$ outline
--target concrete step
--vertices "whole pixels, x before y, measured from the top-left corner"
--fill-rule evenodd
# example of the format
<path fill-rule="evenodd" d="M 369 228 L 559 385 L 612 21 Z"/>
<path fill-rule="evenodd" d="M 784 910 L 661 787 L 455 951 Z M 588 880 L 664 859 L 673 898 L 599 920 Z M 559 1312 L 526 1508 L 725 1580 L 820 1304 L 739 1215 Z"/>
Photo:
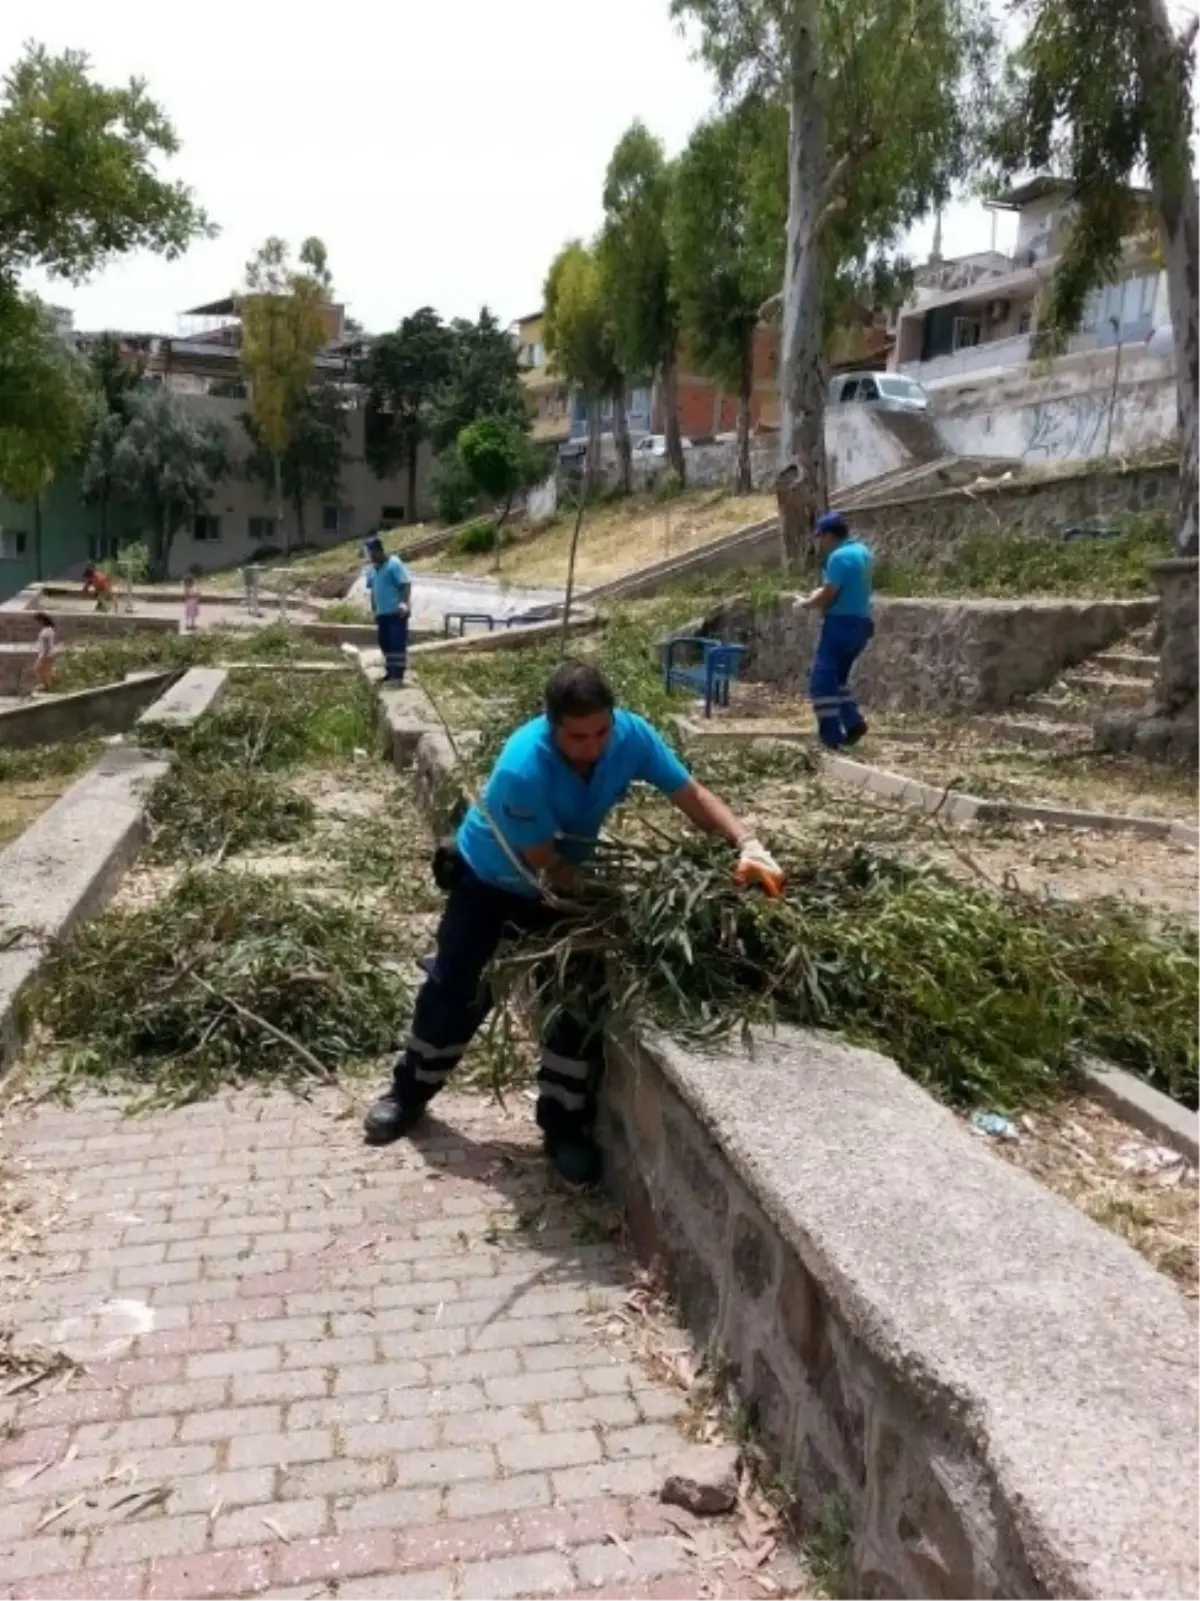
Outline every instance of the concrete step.
<path fill-rule="evenodd" d="M 1031 696 L 1020 704 L 1019 713 L 1033 715 L 1040 719 L 1070 724 L 1074 726 L 1092 725 L 1101 710 L 1094 703 L 1087 700 L 1058 700 L 1049 695 Z"/>
<path fill-rule="evenodd" d="M 1070 689 L 1086 695 L 1099 707 L 1107 709 L 1117 706 L 1139 706 L 1147 699 L 1147 685 L 1144 679 L 1112 673 L 1083 671 L 1065 673 L 1060 681 Z"/>
<path fill-rule="evenodd" d="M 1078 724 L 1031 715 L 1010 714 L 973 719 L 973 726 L 988 738 L 1030 749 L 1058 751 L 1084 748 L 1091 743 L 1091 730 Z"/>
<path fill-rule="evenodd" d="M 1094 658 L 1095 665 L 1106 672 L 1143 681 L 1152 681 L 1157 673 L 1158 661 L 1155 656 L 1140 652 L 1122 651 L 1114 651 L 1100 654 Z"/>

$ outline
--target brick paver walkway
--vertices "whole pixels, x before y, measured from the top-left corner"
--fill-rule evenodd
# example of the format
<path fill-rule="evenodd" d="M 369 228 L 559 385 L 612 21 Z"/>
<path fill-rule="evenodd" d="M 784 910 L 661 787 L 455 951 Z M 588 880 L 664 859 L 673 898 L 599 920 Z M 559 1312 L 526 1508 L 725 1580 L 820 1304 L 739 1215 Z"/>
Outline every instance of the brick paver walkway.
<path fill-rule="evenodd" d="M 753 1568 L 734 1524 L 697 1524 L 656 1500 L 664 1463 L 680 1446 L 682 1394 L 654 1379 L 614 1332 L 604 1310 L 622 1302 L 628 1269 L 593 1215 L 549 1183 L 533 1139 L 531 1109 L 518 1097 L 509 1113 L 464 1093 L 444 1098 L 420 1143 L 366 1151 L 340 1100 L 244 1096 L 129 1120 L 115 1103 L 35 1110 L 16 1132 L 16 1165 L 41 1206 L 60 1213 L 47 1235 L 42 1283 L 8 1314 L 21 1342 L 68 1350 L 87 1367 L 68 1381 L 51 1379 L 0 1399 L 0 1594 L 6 1597 L 306 1597 L 755 1596 L 801 1593 L 789 1558 Z"/>

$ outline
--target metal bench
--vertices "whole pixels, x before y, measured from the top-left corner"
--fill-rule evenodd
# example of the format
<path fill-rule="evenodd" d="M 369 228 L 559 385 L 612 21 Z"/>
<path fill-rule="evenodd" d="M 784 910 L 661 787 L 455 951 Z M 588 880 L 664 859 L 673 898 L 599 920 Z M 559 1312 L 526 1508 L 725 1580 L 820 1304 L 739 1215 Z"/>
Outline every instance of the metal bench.
<path fill-rule="evenodd" d="M 460 638 L 464 635 L 468 624 L 485 625 L 490 633 L 497 627 L 497 619 L 489 613 L 462 611 L 449 611 L 444 614 L 444 637 L 451 638 L 452 626 L 457 623 L 457 631 Z"/>
<path fill-rule="evenodd" d="M 729 706 L 730 683 L 739 676 L 742 659 L 748 647 L 699 636 L 673 638 L 664 642 L 660 648 L 664 684 L 668 690 L 680 690 L 703 697 L 705 704 L 705 718 L 711 718 L 713 706 Z M 677 660 L 677 653 L 684 651 L 701 654 L 699 662 L 682 662 Z"/>

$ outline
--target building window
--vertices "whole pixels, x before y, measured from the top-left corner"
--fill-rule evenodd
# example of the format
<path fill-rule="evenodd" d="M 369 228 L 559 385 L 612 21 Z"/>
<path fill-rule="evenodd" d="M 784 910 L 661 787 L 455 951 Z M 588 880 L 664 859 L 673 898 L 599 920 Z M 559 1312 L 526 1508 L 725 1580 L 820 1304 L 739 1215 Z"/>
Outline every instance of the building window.
<path fill-rule="evenodd" d="M 386 528 L 397 526 L 404 523 L 406 519 L 406 508 L 402 505 L 386 505 L 381 508 L 380 519 L 381 527 Z"/>
<path fill-rule="evenodd" d="M 1018 335 L 1026 335 L 1030 333 L 1032 329 L 1032 310 L 1027 308 L 1021 311 L 1018 321 Z"/>
<path fill-rule="evenodd" d="M 90 535 L 88 543 L 88 553 L 90 561 L 97 562 L 108 560 L 117 556 L 119 552 L 119 542 L 117 537 L 113 535 Z"/>
<path fill-rule="evenodd" d="M 351 509 L 334 504 L 325 504 L 322 509 L 322 530 L 324 534 L 331 535 L 342 533 L 348 533 L 352 517 Z"/>
<path fill-rule="evenodd" d="M 218 542 L 221 537 L 219 516 L 208 514 L 203 514 L 195 516 L 193 524 L 193 538 L 195 542 L 202 543 Z"/>
<path fill-rule="evenodd" d="M 274 545 L 276 536 L 276 526 L 274 518 L 251 515 L 248 520 L 249 538 L 252 545 Z"/>
<path fill-rule="evenodd" d="M 953 347 L 954 351 L 977 346 L 981 339 L 981 324 L 979 320 L 970 318 L 956 317 L 954 321 L 953 336 Z"/>
<path fill-rule="evenodd" d="M 0 560 L 20 560 L 26 556 L 28 540 L 27 534 L 25 530 L 0 529 Z"/>

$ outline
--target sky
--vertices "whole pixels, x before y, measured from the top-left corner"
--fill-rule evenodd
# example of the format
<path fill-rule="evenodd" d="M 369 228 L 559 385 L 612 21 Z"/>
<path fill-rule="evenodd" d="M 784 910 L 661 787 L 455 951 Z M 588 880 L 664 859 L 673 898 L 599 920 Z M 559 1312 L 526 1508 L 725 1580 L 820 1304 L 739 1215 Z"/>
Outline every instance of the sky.
<path fill-rule="evenodd" d="M 421 305 L 431 304 L 445 316 L 474 316 L 485 302 L 505 322 L 538 309 L 547 266 L 565 239 L 592 234 L 600 223 L 602 176 L 613 146 L 633 118 L 640 116 L 674 154 L 713 102 L 712 82 L 669 17 L 668 0 L 609 0 L 589 8 L 548 0 L 395 0 L 386 5 L 350 0 L 309 10 L 252 0 L 220 0 L 183 12 L 158 0 L 41 0 L 35 11 L 5 6 L 0 13 L 0 62 L 13 61 L 29 32 L 50 49 L 84 48 L 103 82 L 143 76 L 175 124 L 183 149 L 166 170 L 189 184 L 222 232 L 171 264 L 146 254 L 126 258 L 80 287 L 31 276 L 28 285 L 54 304 L 71 307 L 77 328 L 179 333 L 181 312 L 235 291 L 253 250 L 271 233 L 298 244 L 314 233 L 326 242 L 337 295 L 368 329 L 381 332 Z M 952 256 L 990 245 L 991 218 L 976 202 L 951 207 L 943 222 L 943 252 Z M 932 235 L 932 222 L 917 230 L 910 247 L 923 257 Z M 1013 220 L 1000 218 L 999 248 L 1010 247 Z"/>

